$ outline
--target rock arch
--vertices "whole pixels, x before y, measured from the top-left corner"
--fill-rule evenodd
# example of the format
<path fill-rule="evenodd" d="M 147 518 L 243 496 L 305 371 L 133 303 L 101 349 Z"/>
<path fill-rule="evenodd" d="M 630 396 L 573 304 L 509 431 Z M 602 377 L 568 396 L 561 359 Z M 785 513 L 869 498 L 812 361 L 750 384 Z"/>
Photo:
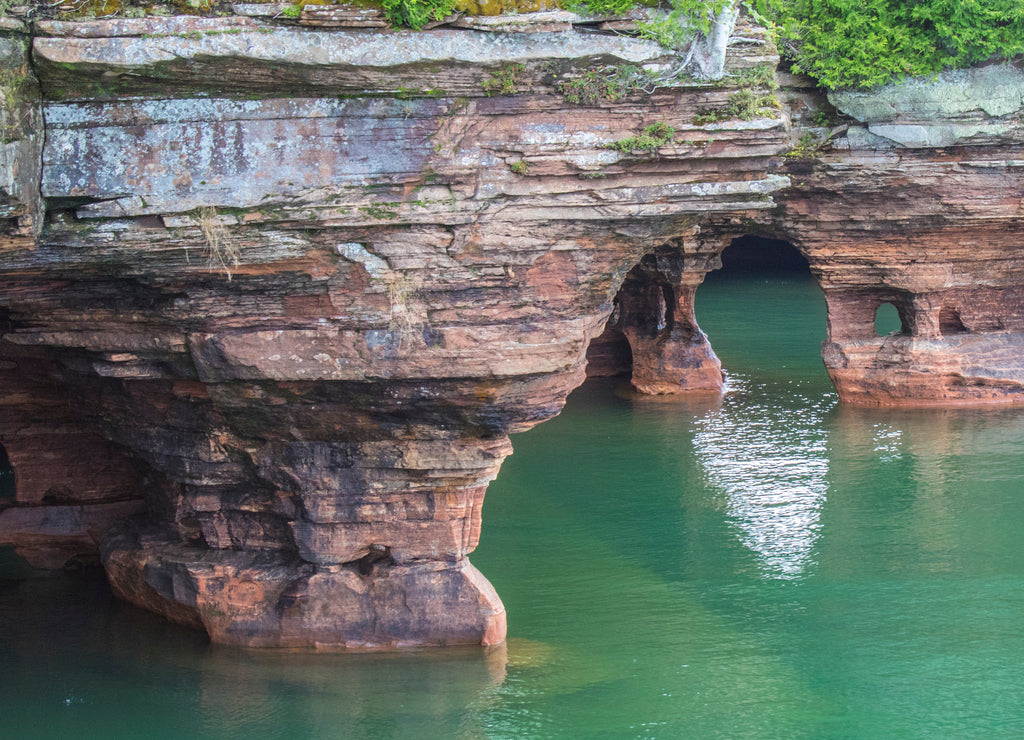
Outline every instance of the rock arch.
<path fill-rule="evenodd" d="M 696 291 L 709 272 L 722 268 L 724 263 L 732 268 L 741 263 L 747 269 L 771 270 L 786 269 L 810 269 L 807 260 L 792 243 L 781 239 L 748 235 L 682 239 L 662 245 L 647 253 L 629 270 L 614 300 L 615 308 L 603 332 L 588 348 L 588 376 L 630 374 L 632 386 L 641 393 L 660 395 L 693 392 L 721 391 L 724 379 L 721 364 L 705 334 L 699 327 L 695 310 Z"/>
<path fill-rule="evenodd" d="M 615 309 L 608 325 L 622 334 L 629 346 L 631 383 L 639 392 L 656 395 L 695 391 L 716 391 L 721 389 L 723 378 L 720 364 L 705 336 L 697 324 L 694 308 L 695 291 L 713 257 L 685 255 L 682 245 L 663 245 L 644 256 L 627 274 L 615 298 Z"/>
<path fill-rule="evenodd" d="M 888 336 L 892 334 L 902 334 L 906 333 L 906 325 L 896 305 L 889 301 L 883 301 L 876 307 L 874 324 L 875 330 L 875 335 L 881 337 Z M 890 329 L 891 326 L 895 326 L 895 329 Z"/>

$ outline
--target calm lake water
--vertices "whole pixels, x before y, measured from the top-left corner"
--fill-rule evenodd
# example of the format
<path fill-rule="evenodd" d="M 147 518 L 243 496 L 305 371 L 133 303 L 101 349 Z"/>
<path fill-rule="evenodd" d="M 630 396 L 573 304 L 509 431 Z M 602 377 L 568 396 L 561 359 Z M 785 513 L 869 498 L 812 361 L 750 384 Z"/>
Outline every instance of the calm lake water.
<path fill-rule="evenodd" d="M 0 556 L 0 723 L 6 736 L 24 738 L 861 738 L 1024 737 L 1024 410 L 882 411 L 839 407 L 818 356 L 825 324 L 823 299 L 809 277 L 713 277 L 698 293 L 698 317 L 728 370 L 730 391 L 720 400 L 663 401 L 631 397 L 615 381 L 591 382 L 573 394 L 563 415 L 513 439 L 516 450 L 487 494 L 482 545 L 471 559 L 495 584 L 509 611 L 509 642 L 500 649 L 436 651 L 388 656 L 274 654 L 212 647 L 200 636 L 111 601 L 100 580 L 68 575 L 26 578 L 8 553 Z"/>

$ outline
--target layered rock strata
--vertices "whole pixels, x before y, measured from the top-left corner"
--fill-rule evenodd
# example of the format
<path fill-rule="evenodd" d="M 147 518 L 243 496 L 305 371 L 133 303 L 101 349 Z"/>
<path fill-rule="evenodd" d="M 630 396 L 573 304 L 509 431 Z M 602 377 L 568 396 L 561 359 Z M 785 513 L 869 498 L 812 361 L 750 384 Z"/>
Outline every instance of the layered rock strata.
<path fill-rule="evenodd" d="M 916 405 L 1019 402 L 1024 400 L 1024 204 L 1024 72 L 1019 62 L 944 73 L 933 80 L 920 80 L 867 93 L 832 93 L 826 102 L 791 77 L 791 102 L 796 115 L 795 138 L 806 137 L 785 167 L 794 184 L 781 199 L 782 209 L 772 228 L 799 246 L 821 282 L 828 306 L 828 338 L 822 354 L 842 401 L 866 405 Z M 899 314 L 903 328 L 891 336 L 876 336 L 874 315 L 882 304 L 892 304 Z M 814 128 L 814 111 L 818 120 L 832 118 L 831 127 Z"/>
<path fill-rule="evenodd" d="M 120 596 L 183 623 L 202 627 L 218 642 L 256 646 L 375 648 L 425 644 L 496 643 L 505 636 L 502 602 L 467 557 L 479 540 L 483 494 L 511 449 L 507 436 L 553 416 L 584 376 L 586 345 L 604 328 L 626 274 L 656 249 L 681 292 L 677 310 L 698 337 L 681 265 L 703 221 L 718 213 L 749 220 L 787 180 L 768 172 L 772 157 L 789 146 L 784 121 L 775 114 L 728 124 L 712 140 L 692 119 L 698 109 L 725 108 L 733 87 L 663 79 L 679 60 L 650 41 L 578 32 L 498 33 L 445 29 L 424 33 L 302 31 L 254 21 L 149 20 L 36 25 L 30 60 L 40 86 L 45 133 L 38 171 L 17 173 L 43 200 L 35 206 L 23 198 L 2 242 L 3 365 L 8 399 L 0 434 L 19 479 L 17 502 L 0 513 L 0 522 L 48 508 L 29 464 L 42 439 L 72 501 L 96 500 L 146 508 L 146 516 L 107 530 L 100 549 L 111 583 Z M 729 60 L 734 68 L 775 62 L 774 50 L 751 29 Z M 52 398 L 75 418 L 59 429 L 31 399 Z M 675 131 L 661 143 L 618 144 L 655 124 Z M 97 435 L 104 448 L 80 447 L 62 436 L 86 429 Z M 4 535 L 28 555 L 45 543 Z M 74 466 L 77 458 L 116 473 L 109 478 Z"/>
<path fill-rule="evenodd" d="M 1020 71 L 1012 64 L 943 78 L 954 89 L 980 84 L 992 92 L 986 103 L 919 85 L 913 106 L 884 95 L 823 97 L 786 77 L 785 101 L 795 127 L 770 106 L 736 119 L 737 89 L 764 75 L 734 76 L 714 85 L 676 79 L 677 57 L 649 41 L 589 33 L 569 15 L 525 25 L 509 21 L 425 32 L 313 31 L 282 26 L 253 14 L 231 19 L 153 19 L 4 26 L 5 81 L 19 102 L 14 117 L 5 112 L 0 191 L 0 440 L 17 477 L 15 500 L 0 501 L 0 539 L 40 564 L 55 565 L 99 547 L 112 585 L 120 596 L 235 645 L 361 649 L 501 641 L 506 619 L 499 597 L 467 558 L 479 541 L 484 493 L 511 449 L 508 435 L 552 417 L 584 376 L 588 344 L 600 334 L 627 338 L 631 351 L 606 354 L 605 372 L 629 361 L 637 389 L 657 393 L 720 388 L 722 371 L 693 314 L 693 293 L 731 238 L 754 232 L 791 240 L 807 257 L 827 296 L 830 332 L 823 354 L 843 401 L 887 404 L 1016 400 L 1021 376 Z M 761 29 L 741 23 L 727 62 L 731 71 L 778 62 Z M 889 301 L 904 317 L 901 335 L 874 337 L 874 310 Z M 814 112 L 835 118 L 830 127 L 815 127 Z"/>

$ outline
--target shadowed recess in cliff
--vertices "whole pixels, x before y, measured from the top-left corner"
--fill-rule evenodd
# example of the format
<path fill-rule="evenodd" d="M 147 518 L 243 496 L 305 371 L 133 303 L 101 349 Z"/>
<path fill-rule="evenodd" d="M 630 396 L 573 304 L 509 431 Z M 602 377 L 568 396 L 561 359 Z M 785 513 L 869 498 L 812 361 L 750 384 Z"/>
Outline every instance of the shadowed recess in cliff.
<path fill-rule="evenodd" d="M 686 245 L 669 242 L 648 253 L 628 272 L 614 301 L 614 309 L 603 334 L 594 341 L 588 350 L 588 376 L 604 376 L 631 373 L 631 384 L 640 392 L 652 395 L 664 395 L 692 391 L 719 391 L 722 383 L 721 367 L 694 318 L 693 305 L 694 292 L 708 269 L 709 255 L 688 253 Z"/>
<path fill-rule="evenodd" d="M 0 444 L 0 502 L 7 501 L 14 501 L 16 497 L 15 475 L 4 447 Z"/>
<path fill-rule="evenodd" d="M 809 266 L 806 258 L 788 241 L 752 235 L 745 235 L 734 239 L 721 255 L 722 273 L 769 273 L 774 276 L 793 275 L 809 275 Z"/>

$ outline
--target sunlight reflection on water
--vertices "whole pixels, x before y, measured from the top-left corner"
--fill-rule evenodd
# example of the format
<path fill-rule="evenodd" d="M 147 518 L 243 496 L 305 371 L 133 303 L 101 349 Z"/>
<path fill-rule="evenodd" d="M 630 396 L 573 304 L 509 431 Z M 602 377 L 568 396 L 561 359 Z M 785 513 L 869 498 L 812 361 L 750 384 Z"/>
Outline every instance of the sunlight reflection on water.
<path fill-rule="evenodd" d="M 827 431 L 822 419 L 831 402 L 806 404 L 797 414 L 788 403 L 767 403 L 759 387 L 741 376 L 730 377 L 727 396 L 721 407 L 697 420 L 694 441 L 695 452 L 709 485 L 724 496 L 728 515 L 738 528 L 742 543 L 757 554 L 765 575 L 771 578 L 792 579 L 800 577 L 812 563 L 812 553 L 819 534 L 821 510 L 828 495 Z"/>

